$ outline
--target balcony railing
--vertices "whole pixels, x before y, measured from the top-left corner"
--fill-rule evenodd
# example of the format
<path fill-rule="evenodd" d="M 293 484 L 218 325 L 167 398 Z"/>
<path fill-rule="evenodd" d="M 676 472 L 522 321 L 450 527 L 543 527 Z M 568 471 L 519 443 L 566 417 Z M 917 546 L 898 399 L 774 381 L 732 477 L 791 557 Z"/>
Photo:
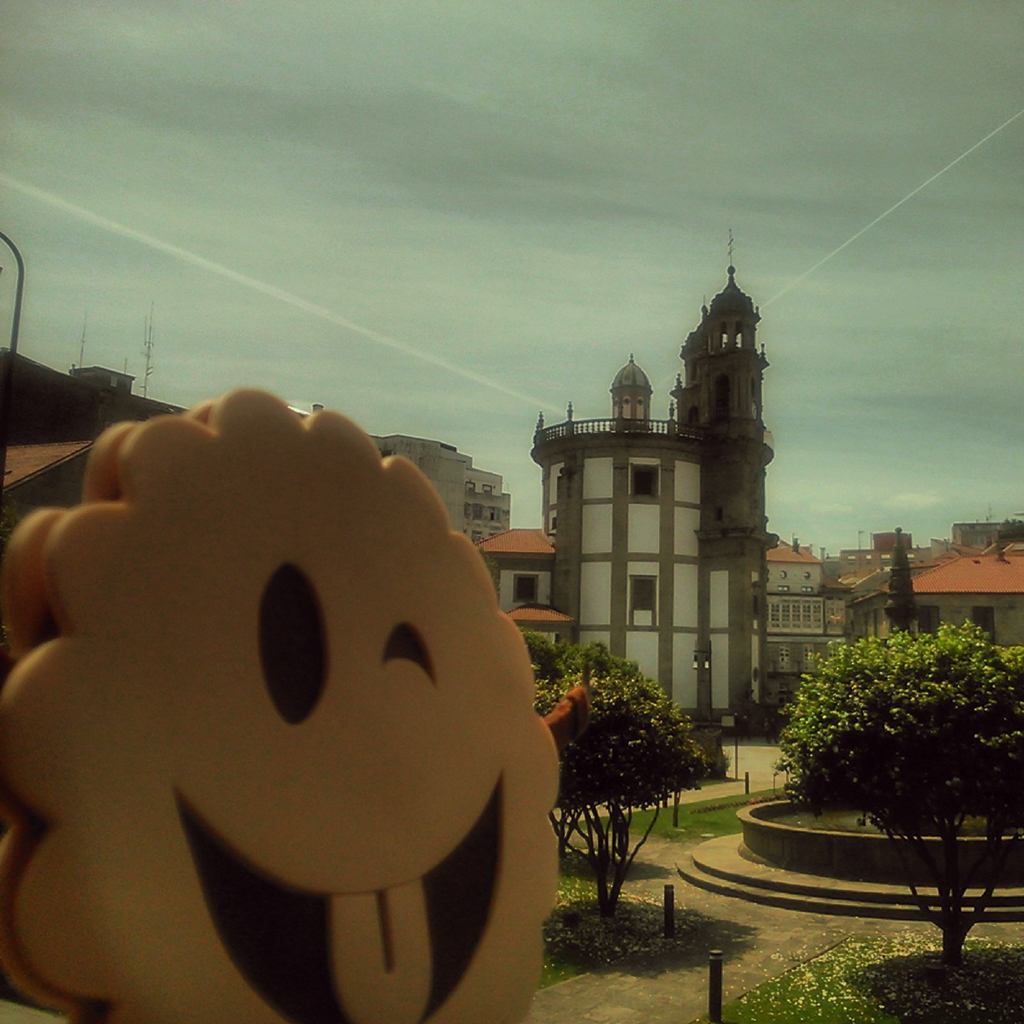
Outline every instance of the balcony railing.
<path fill-rule="evenodd" d="M 534 439 L 536 445 L 572 436 L 583 435 L 611 434 L 620 435 L 659 435 L 692 439 L 700 439 L 703 435 L 701 428 L 679 424 L 674 420 L 640 420 L 609 418 L 604 419 L 570 420 L 551 426 L 538 426 Z"/>

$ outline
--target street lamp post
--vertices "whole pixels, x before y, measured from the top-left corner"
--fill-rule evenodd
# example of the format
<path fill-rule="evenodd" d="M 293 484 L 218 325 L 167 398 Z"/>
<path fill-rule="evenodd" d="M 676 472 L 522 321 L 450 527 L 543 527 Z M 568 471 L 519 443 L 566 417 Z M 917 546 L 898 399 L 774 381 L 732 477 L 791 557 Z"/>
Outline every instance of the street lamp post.
<path fill-rule="evenodd" d="M 17 269 L 17 278 L 8 358 L 4 362 L 2 378 L 0 382 L 0 506 L 1 508 L 6 474 L 6 464 L 10 419 L 13 373 L 17 351 L 24 282 L 24 262 L 20 252 L 10 237 L 0 230 L 0 240 L 6 244 L 14 256 Z"/>
<path fill-rule="evenodd" d="M 711 723 L 713 715 L 713 689 L 711 677 L 711 643 L 709 638 L 707 648 L 695 647 L 693 657 L 693 667 L 696 673 L 697 683 L 698 716 L 701 722 Z"/>

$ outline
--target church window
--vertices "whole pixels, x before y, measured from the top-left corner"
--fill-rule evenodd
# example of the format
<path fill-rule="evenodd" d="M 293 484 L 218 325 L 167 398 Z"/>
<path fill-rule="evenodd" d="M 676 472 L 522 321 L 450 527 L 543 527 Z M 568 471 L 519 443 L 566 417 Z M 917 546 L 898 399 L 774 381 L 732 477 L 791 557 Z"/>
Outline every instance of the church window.
<path fill-rule="evenodd" d="M 656 576 L 630 576 L 630 621 L 633 626 L 655 626 L 656 598 Z"/>
<path fill-rule="evenodd" d="M 715 388 L 715 415 L 717 419 L 728 418 L 730 410 L 730 396 L 731 382 L 727 375 L 723 374 L 716 377 Z"/>
<path fill-rule="evenodd" d="M 632 491 L 633 495 L 650 496 L 656 496 L 658 483 L 658 466 L 634 465 L 632 469 Z"/>

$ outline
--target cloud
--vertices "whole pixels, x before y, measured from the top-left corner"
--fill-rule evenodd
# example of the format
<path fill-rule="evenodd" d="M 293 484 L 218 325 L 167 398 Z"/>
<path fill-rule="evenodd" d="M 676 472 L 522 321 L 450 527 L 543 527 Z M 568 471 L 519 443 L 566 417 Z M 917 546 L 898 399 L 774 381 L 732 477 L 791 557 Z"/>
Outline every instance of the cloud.
<path fill-rule="evenodd" d="M 819 514 L 848 514 L 854 510 L 854 506 L 848 503 L 832 502 L 812 502 L 809 506 L 810 511 Z"/>
<path fill-rule="evenodd" d="M 896 510 L 919 511 L 935 507 L 941 504 L 943 499 L 940 495 L 933 493 L 925 493 L 905 492 L 903 493 L 895 494 L 883 499 L 880 503 L 884 508 Z"/>

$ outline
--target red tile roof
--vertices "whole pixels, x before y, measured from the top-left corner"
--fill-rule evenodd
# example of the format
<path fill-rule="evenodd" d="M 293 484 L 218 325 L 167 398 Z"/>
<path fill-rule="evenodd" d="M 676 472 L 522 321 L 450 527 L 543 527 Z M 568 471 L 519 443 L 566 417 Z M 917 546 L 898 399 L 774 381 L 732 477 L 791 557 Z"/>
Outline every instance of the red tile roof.
<path fill-rule="evenodd" d="M 10 446 L 7 452 L 4 482 L 5 487 L 20 483 L 37 474 L 84 451 L 92 446 L 92 441 L 78 441 L 74 442 L 60 442 L 28 445 Z"/>
<path fill-rule="evenodd" d="M 478 549 L 483 552 L 496 553 L 539 554 L 554 554 L 554 548 L 550 540 L 541 529 L 511 529 L 476 542 Z"/>
<path fill-rule="evenodd" d="M 769 549 L 767 553 L 767 561 L 782 562 L 803 562 L 820 564 L 821 560 L 813 555 L 806 545 L 801 545 L 799 551 L 794 553 L 791 545 L 781 541 L 776 548 Z"/>
<path fill-rule="evenodd" d="M 1024 559 L 1016 554 L 1009 558 L 1002 558 L 996 554 L 972 557 L 966 556 L 951 560 L 914 576 L 912 580 L 915 594 L 963 593 L 970 594 L 1024 593 Z"/>
<path fill-rule="evenodd" d="M 568 623 L 574 621 L 571 617 L 547 606 L 533 605 L 522 605 L 505 613 L 515 622 L 557 622 Z"/>

